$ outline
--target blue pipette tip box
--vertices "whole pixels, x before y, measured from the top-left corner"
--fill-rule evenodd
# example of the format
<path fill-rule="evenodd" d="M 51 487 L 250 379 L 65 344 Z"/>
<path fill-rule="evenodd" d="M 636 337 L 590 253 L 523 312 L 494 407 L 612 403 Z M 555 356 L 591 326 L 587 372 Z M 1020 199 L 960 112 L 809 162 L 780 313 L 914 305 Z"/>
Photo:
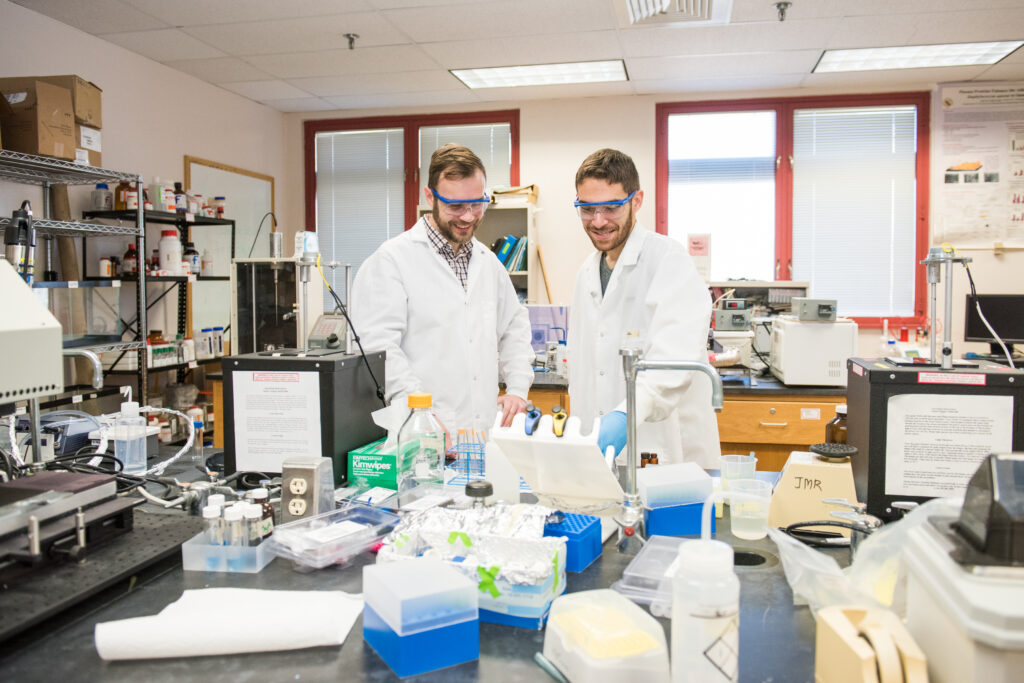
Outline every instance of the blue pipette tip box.
<path fill-rule="evenodd" d="M 678 505 L 670 505 L 645 509 L 645 527 L 647 535 L 679 536 L 686 535 L 699 535 L 701 531 L 701 522 L 703 502 L 699 501 L 691 503 Z M 715 533 L 716 525 L 715 515 L 711 513 L 711 534 Z"/>
<path fill-rule="evenodd" d="M 562 522 L 545 524 L 544 531 L 544 537 L 567 537 L 567 544 L 566 571 L 577 573 L 586 569 L 602 552 L 601 524 L 598 517 L 572 513 L 563 513 L 565 518 Z"/>
<path fill-rule="evenodd" d="M 428 672 L 479 659 L 479 619 L 473 619 L 402 636 L 398 635 L 368 604 L 364 604 L 363 621 L 363 637 L 373 650 L 384 660 L 397 676 L 405 677 Z"/>

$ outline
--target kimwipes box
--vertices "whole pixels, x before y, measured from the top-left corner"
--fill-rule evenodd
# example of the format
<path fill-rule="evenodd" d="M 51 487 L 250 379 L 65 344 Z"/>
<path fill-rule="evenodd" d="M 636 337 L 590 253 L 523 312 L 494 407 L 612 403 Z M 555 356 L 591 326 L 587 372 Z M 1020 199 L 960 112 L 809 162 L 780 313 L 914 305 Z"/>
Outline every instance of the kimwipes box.
<path fill-rule="evenodd" d="M 75 159 L 74 117 L 70 90 L 32 78 L 0 79 L 0 92 L 11 109 L 6 113 L 0 112 L 0 125 L 5 149 L 31 154 L 47 155 L 67 159 Z"/>

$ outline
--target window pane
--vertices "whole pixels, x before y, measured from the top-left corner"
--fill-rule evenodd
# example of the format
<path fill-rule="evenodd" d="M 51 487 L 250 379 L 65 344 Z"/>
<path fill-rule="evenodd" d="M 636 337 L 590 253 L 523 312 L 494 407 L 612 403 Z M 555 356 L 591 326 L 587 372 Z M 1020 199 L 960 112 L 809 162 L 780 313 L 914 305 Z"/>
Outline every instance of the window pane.
<path fill-rule="evenodd" d="M 508 123 L 491 124 L 453 125 L 421 127 L 419 135 L 420 177 L 418 200 L 421 204 L 429 173 L 430 158 L 434 151 L 443 145 L 452 142 L 466 146 L 480 157 L 487 171 L 487 187 L 509 186 L 511 182 L 511 129 Z"/>
<path fill-rule="evenodd" d="M 838 299 L 840 315 L 875 317 L 912 316 L 914 311 L 916 180 L 916 108 L 912 106 L 796 110 L 794 118 L 793 230 L 793 279 L 810 281 L 810 296 Z"/>
<path fill-rule="evenodd" d="M 405 229 L 404 208 L 403 129 L 344 131 L 316 134 L 317 201 L 317 229 L 323 264 L 334 261 L 357 267 L 386 240 L 401 233 Z M 347 301 L 344 269 L 323 267 L 324 274 L 343 301 Z M 325 291 L 325 311 L 334 311 L 334 302 Z"/>
<path fill-rule="evenodd" d="M 774 280 L 775 228 L 775 163 L 776 117 L 774 111 L 741 112 L 675 114 L 668 117 L 668 235 L 685 243 L 687 234 L 711 233 L 711 281 L 739 278 Z"/>

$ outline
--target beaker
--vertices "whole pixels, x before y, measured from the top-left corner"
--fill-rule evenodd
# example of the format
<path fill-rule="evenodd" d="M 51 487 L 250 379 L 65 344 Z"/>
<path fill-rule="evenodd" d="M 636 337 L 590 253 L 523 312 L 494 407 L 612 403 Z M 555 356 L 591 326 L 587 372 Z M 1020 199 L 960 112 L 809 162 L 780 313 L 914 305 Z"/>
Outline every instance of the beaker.
<path fill-rule="evenodd" d="M 769 482 L 753 479 L 736 479 L 731 482 L 728 494 L 730 501 L 730 523 L 732 534 L 739 539 L 756 540 L 766 537 L 772 493 L 772 486 Z"/>

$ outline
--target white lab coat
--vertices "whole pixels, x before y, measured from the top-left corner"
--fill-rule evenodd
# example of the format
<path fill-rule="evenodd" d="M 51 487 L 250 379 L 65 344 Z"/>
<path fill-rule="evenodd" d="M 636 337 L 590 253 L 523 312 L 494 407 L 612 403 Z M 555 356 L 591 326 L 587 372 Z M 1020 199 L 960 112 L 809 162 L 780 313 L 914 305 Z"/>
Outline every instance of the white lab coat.
<path fill-rule="evenodd" d="M 353 323 L 366 352 L 386 350 L 386 393 L 388 400 L 406 401 L 406 395 L 415 391 L 432 393 L 434 411 L 448 429 L 491 429 L 497 412 L 499 369 L 508 393 L 525 399 L 533 378 L 530 322 L 526 308 L 519 302 L 507 272 L 493 253 L 474 238 L 472 244 L 474 251 L 469 263 L 468 289 L 464 289 L 449 265 L 434 249 L 428 239 L 423 217 L 409 230 L 387 241 L 359 267 L 354 283 L 351 307 Z"/>
<path fill-rule="evenodd" d="M 594 420 L 613 410 L 625 410 L 625 380 L 619 351 L 629 331 L 638 331 L 644 358 L 652 360 L 707 360 L 706 346 L 711 314 L 711 297 L 684 246 L 670 238 L 647 231 L 636 223 L 615 265 L 605 293 L 602 297 L 599 272 L 600 252 L 592 253 L 581 266 L 576 281 L 570 315 L 568 338 L 570 407 L 572 415 L 581 418 L 586 432 Z M 711 403 L 711 380 L 702 373 L 677 371 L 641 371 L 637 376 L 638 451 L 657 452 L 660 463 L 695 462 L 705 468 L 717 468 L 720 449 L 717 422 Z"/>

